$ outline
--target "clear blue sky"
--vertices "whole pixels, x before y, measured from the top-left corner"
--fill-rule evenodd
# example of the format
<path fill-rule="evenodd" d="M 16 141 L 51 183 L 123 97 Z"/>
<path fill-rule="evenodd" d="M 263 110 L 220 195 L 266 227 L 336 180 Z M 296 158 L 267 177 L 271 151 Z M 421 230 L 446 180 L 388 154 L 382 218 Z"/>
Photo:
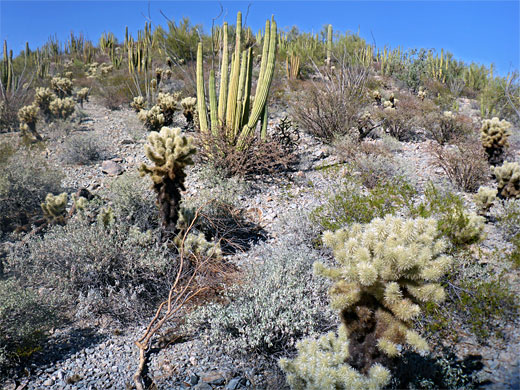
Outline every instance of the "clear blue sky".
<path fill-rule="evenodd" d="M 251 8 L 246 23 L 256 31 L 264 25 L 266 19 L 273 14 L 280 28 L 288 28 L 296 24 L 302 31 L 319 31 L 323 25 L 331 23 L 336 31 L 360 31 L 361 36 L 372 43 L 374 39 L 378 46 L 389 45 L 393 47 L 400 45 L 405 48 L 443 48 L 452 52 L 456 58 L 468 62 L 473 61 L 488 65 L 494 62 L 500 74 L 505 74 L 512 69 L 520 69 L 520 1 L 286 1 L 140 1 L 12 1 L 0 0 L 0 38 L 8 40 L 9 47 L 16 53 L 23 49 L 26 41 L 34 48 L 43 44 L 50 35 L 56 34 L 60 40 L 66 40 L 70 31 L 81 32 L 96 43 L 102 32 L 111 31 L 121 40 L 127 25 L 132 33 L 143 27 L 150 10 L 151 21 L 155 24 L 166 25 L 165 19 L 159 14 L 160 9 L 170 18 L 178 20 L 187 15 L 194 24 L 203 24 L 206 32 L 210 30 L 211 22 L 220 12 L 221 3 L 226 13 L 218 20 L 218 24 L 224 19 L 234 24 L 237 10 L 242 10 L 245 15 L 249 3 Z"/>

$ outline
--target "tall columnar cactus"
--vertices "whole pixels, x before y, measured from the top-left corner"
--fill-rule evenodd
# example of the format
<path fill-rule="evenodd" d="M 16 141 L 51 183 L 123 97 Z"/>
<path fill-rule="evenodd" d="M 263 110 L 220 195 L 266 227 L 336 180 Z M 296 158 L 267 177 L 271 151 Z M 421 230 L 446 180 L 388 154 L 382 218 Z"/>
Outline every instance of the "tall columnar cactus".
<path fill-rule="evenodd" d="M 64 224 L 66 216 L 66 208 L 68 200 L 68 196 L 65 192 L 61 194 L 56 196 L 50 193 L 45 197 L 45 202 L 41 203 L 41 207 L 44 214 L 44 218 L 48 223 L 57 224 Z"/>
<path fill-rule="evenodd" d="M 438 238 L 437 221 L 433 219 L 406 219 L 387 215 L 384 219 L 376 219 L 365 225 L 355 224 L 346 229 L 324 233 L 323 242 L 332 249 L 339 266 L 330 268 L 320 263 L 315 263 L 315 272 L 335 281 L 330 290 L 332 306 L 341 312 L 342 326 L 339 330 L 339 337 L 325 336 L 332 339 L 318 347 L 304 348 L 300 345 L 300 356 L 293 362 L 283 362 L 300 389 L 337 388 L 363 388 L 362 386 L 352 387 L 316 386 L 316 378 L 303 377 L 297 370 L 291 369 L 291 364 L 300 364 L 298 358 L 308 366 L 321 365 L 313 369 L 320 375 L 325 374 L 335 379 L 339 373 L 358 380 L 352 372 L 353 367 L 374 380 L 379 379 L 373 388 L 378 388 L 388 381 L 388 372 L 378 365 L 400 354 L 400 345 L 406 343 L 418 351 L 428 350 L 427 342 L 417 333 L 411 329 L 411 322 L 421 314 L 420 305 L 429 302 L 439 303 L 445 299 L 444 289 L 438 282 L 451 265 L 451 258 L 443 254 L 447 246 L 445 241 Z M 328 359 L 319 358 L 322 352 Z M 305 340 L 304 345 L 314 342 Z M 332 371 L 327 374 L 332 365 Z"/>
<path fill-rule="evenodd" d="M 143 163 L 140 168 L 141 175 L 150 175 L 153 182 L 153 188 L 157 194 L 157 201 L 159 208 L 162 223 L 162 227 L 168 238 L 173 238 L 176 232 L 176 227 L 179 216 L 180 203 L 181 199 L 181 191 L 185 191 L 184 182 L 186 175 L 184 171 L 187 166 L 193 164 L 192 157 L 196 150 L 192 145 L 192 139 L 181 134 L 181 129 L 163 127 L 160 132 L 152 132 L 148 138 L 148 144 L 145 145 L 145 150 L 147 157 L 155 164 L 151 167 Z"/>
<path fill-rule="evenodd" d="M 513 198 L 514 199 L 520 199 L 520 164 L 516 162 L 505 162 L 502 166 L 494 168 L 493 172 L 496 178 L 498 183 L 497 188 L 498 192 L 498 196 L 503 199 Z"/>
<path fill-rule="evenodd" d="M 247 140 L 252 134 L 259 120 L 261 120 L 264 128 L 267 109 L 267 99 L 274 71 L 277 42 L 277 30 L 275 21 L 266 21 L 266 25 L 259 76 L 253 104 L 251 104 L 252 67 L 253 63 L 251 47 L 241 51 L 242 29 L 242 16 L 240 11 L 237 16 L 237 22 L 234 54 L 231 60 L 230 73 L 228 74 L 229 59 L 227 29 L 227 23 L 223 27 L 222 63 L 220 73 L 220 83 L 217 103 L 215 75 L 213 71 L 210 72 L 209 82 L 210 121 L 208 123 L 208 113 L 204 88 L 203 61 L 203 50 L 202 43 L 199 43 L 197 54 L 197 100 L 200 130 L 207 133 L 210 129 L 214 135 L 218 134 L 219 127 L 225 129 L 226 136 L 231 140 L 237 139 L 237 147 L 242 148 Z"/>
<path fill-rule="evenodd" d="M 500 165 L 504 162 L 504 156 L 505 150 L 508 145 L 508 138 L 511 134 L 510 130 L 511 124 L 505 120 L 500 120 L 496 117 L 483 120 L 481 131 L 481 138 L 482 144 L 488 156 L 488 160 L 490 164 L 495 166 Z"/>
<path fill-rule="evenodd" d="M 333 37 L 333 29 L 331 24 L 329 24 L 327 28 L 327 39 L 326 46 L 327 44 L 326 55 L 326 63 L 329 68 L 332 64 L 331 55 L 332 57 Z"/>

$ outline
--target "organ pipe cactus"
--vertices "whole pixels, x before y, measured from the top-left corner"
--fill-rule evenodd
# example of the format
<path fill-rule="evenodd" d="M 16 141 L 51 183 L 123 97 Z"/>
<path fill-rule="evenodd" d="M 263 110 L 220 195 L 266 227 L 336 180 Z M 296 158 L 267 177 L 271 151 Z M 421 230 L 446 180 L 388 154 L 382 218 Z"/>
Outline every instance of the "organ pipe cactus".
<path fill-rule="evenodd" d="M 203 61 L 203 50 L 202 43 L 199 43 L 197 54 L 197 104 L 200 130 L 207 133 L 210 129 L 214 136 L 218 134 L 219 128 L 225 129 L 226 135 L 230 140 L 237 140 L 236 145 L 239 149 L 244 147 L 247 140 L 252 134 L 257 124 L 261 119 L 264 130 L 267 108 L 267 99 L 274 72 L 277 43 L 277 28 L 274 20 L 266 22 L 259 76 L 253 104 L 251 104 L 252 67 L 253 63 L 251 47 L 241 51 L 242 29 L 242 16 L 240 11 L 237 15 L 237 22 L 234 54 L 232 55 L 230 71 L 228 75 L 229 56 L 227 44 L 227 24 L 223 25 L 222 50 L 222 60 L 218 101 L 216 89 L 215 74 L 211 71 L 209 77 L 210 122 L 208 119 L 208 113 L 204 88 Z"/>

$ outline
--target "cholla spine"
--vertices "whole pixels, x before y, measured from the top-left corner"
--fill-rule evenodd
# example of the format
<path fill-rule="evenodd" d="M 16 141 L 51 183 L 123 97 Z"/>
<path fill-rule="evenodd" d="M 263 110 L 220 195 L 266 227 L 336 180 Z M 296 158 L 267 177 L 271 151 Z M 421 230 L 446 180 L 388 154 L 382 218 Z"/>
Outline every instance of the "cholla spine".
<path fill-rule="evenodd" d="M 184 171 L 187 166 L 193 164 L 192 157 L 196 150 L 192 145 L 192 138 L 181 135 L 181 128 L 173 128 L 163 127 L 160 132 L 153 131 L 148 137 L 148 144 L 145 145 L 145 152 L 147 156 L 154 164 L 150 166 L 142 164 L 139 170 L 142 175 L 149 175 L 153 182 L 152 188 L 156 191 L 163 230 L 169 234 L 174 234 L 177 230 L 181 197 L 181 191 L 185 190 L 184 181 L 186 175 Z"/>
<path fill-rule="evenodd" d="M 68 200 L 68 196 L 65 192 L 61 194 L 56 196 L 50 193 L 45 197 L 45 202 L 41 203 L 41 207 L 44 214 L 45 219 L 50 223 L 63 223 L 65 220 L 66 212 L 66 208 Z"/>
<path fill-rule="evenodd" d="M 390 371 L 378 363 L 370 368 L 367 376 L 363 375 L 350 366 L 346 362 L 350 356 L 349 349 L 348 333 L 344 325 L 340 325 L 337 337 L 332 331 L 317 339 L 304 339 L 297 343 L 298 356 L 294 360 L 282 359 L 278 362 L 287 375 L 287 381 L 293 390 L 301 390 L 374 389 L 379 389 L 390 382 Z"/>
<path fill-rule="evenodd" d="M 498 192 L 498 196 L 503 199 L 513 198 L 514 199 L 520 199 L 520 164 L 516 162 L 505 162 L 502 166 L 493 168 L 493 172 L 498 182 L 497 188 Z"/>
<path fill-rule="evenodd" d="M 481 138 L 482 144 L 488 156 L 488 159 L 491 165 L 500 165 L 503 163 L 505 150 L 508 145 L 508 138 L 511 134 L 510 130 L 511 124 L 505 120 L 501 120 L 497 117 L 493 117 L 492 119 L 487 119 L 483 120 L 481 130 Z"/>
<path fill-rule="evenodd" d="M 487 213 L 493 205 L 498 193 L 497 189 L 489 187 L 482 186 L 478 190 L 477 194 L 475 194 L 474 199 L 480 213 Z"/>
<path fill-rule="evenodd" d="M 333 233 L 329 231 L 323 234 L 323 240 L 326 245 L 332 248 L 336 259 L 341 265 L 337 268 L 329 268 L 320 263 L 314 264 L 317 273 L 332 279 L 335 283 L 330 292 L 334 308 L 350 312 L 359 311 L 359 303 L 363 296 L 375 297 L 379 307 L 375 312 L 376 320 L 381 327 L 378 340 L 378 345 L 382 351 L 393 357 L 397 354 L 397 344 L 405 341 L 418 350 L 428 349 L 426 341 L 410 329 L 410 322 L 420 314 L 420 303 L 432 302 L 439 303 L 445 299 L 444 289 L 437 281 L 445 274 L 451 265 L 451 258 L 443 253 L 447 246 L 445 241 L 437 238 L 437 220 L 420 218 L 407 220 L 399 217 L 388 216 L 383 219 L 376 219 L 364 226 L 356 224 L 348 229 L 341 229 Z M 351 324 L 345 323 L 348 330 Z"/>

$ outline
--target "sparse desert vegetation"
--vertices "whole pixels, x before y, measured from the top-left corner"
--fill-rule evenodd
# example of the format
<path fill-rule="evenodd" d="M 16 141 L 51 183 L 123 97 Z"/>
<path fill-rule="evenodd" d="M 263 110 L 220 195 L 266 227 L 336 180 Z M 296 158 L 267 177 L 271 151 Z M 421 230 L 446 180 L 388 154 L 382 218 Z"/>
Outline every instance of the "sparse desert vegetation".
<path fill-rule="evenodd" d="M 44 46 L 14 53 L 4 41 L 0 70 L 0 385 L 10 389 L 318 389 L 513 389 L 519 387 L 520 316 L 520 86 L 517 69 L 502 77 L 484 66 L 462 61 L 445 51 L 377 47 L 356 34 L 337 31 L 329 24 L 318 34 L 280 29 L 274 16 L 255 34 L 238 13 L 235 23 L 214 24 L 208 34 L 185 18 L 162 27 L 148 22 L 135 36 L 126 29 L 123 41 L 106 31 L 96 43 L 73 32 L 65 43 L 51 37 Z"/>

